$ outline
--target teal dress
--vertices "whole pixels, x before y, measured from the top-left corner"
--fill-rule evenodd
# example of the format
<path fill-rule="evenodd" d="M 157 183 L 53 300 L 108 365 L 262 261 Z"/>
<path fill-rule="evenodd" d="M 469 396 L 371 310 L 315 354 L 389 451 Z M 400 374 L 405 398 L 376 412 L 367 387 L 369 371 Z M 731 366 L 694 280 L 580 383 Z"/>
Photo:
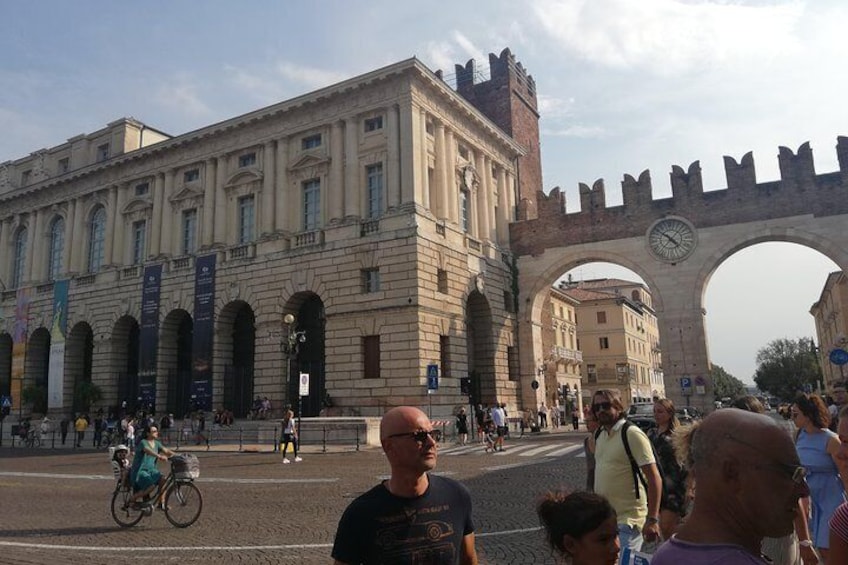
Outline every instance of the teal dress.
<path fill-rule="evenodd" d="M 133 461 L 132 470 L 133 483 L 135 491 L 143 491 L 152 486 L 158 484 L 162 476 L 157 467 L 157 457 L 149 455 L 145 450 L 145 446 L 158 455 L 163 449 L 162 444 L 157 440 L 148 440 L 144 439 L 138 444 Z"/>

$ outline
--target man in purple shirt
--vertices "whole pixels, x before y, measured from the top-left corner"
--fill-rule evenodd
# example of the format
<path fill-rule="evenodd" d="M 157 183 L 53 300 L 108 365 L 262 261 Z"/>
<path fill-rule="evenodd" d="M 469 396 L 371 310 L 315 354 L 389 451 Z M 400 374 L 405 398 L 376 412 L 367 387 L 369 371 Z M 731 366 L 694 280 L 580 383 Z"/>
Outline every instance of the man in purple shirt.
<path fill-rule="evenodd" d="M 791 439 L 774 420 L 762 415 L 731 408 L 716 411 L 703 420 L 692 436 L 689 459 L 696 482 L 696 493 L 693 511 L 674 536 L 659 548 L 651 561 L 652 565 L 702 565 L 718 563 L 725 565 L 762 565 L 771 563 L 760 554 L 763 537 L 781 537 L 793 532 L 793 521 L 797 515 L 799 498 L 810 495 L 803 470 Z"/>

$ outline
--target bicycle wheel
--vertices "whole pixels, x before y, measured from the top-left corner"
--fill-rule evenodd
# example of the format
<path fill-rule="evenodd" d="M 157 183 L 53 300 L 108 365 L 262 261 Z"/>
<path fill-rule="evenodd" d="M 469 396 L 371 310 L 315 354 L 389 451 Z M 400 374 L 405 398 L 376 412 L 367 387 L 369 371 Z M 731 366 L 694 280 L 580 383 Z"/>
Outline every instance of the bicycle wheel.
<path fill-rule="evenodd" d="M 169 522 L 175 526 L 180 528 L 184 528 L 193 524 L 199 518 L 202 508 L 202 497 L 198 488 L 191 482 L 176 482 L 168 492 L 165 498 L 165 514 Z"/>
<path fill-rule="evenodd" d="M 130 502 L 132 495 L 131 489 L 123 488 L 119 488 L 115 490 L 112 500 L 111 509 L 113 518 L 120 527 L 131 527 L 137 524 L 142 518 L 144 514 L 141 509 L 134 507 L 135 505 Z"/>

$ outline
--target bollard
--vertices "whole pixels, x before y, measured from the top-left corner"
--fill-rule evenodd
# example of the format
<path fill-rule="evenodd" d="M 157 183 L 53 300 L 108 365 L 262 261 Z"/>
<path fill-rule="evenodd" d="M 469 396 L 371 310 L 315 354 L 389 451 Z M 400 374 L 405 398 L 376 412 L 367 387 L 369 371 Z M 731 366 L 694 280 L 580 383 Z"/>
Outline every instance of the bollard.
<path fill-rule="evenodd" d="M 243 430 L 240 426 L 239 431 L 239 452 L 243 451 Z"/>
<path fill-rule="evenodd" d="M 326 453 L 327 449 L 327 430 L 326 426 L 322 426 L 322 449 L 323 453 Z"/>
<path fill-rule="evenodd" d="M 356 426 L 356 451 L 358 452 L 360 449 L 360 443 L 359 430 L 360 432 L 359 426 Z"/>

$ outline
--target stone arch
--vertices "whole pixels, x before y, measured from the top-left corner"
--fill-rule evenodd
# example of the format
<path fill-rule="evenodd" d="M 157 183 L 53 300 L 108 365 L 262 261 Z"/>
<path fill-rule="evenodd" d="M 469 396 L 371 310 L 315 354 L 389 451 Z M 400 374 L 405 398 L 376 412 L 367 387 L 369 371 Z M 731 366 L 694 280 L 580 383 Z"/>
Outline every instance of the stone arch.
<path fill-rule="evenodd" d="M 217 337 L 216 342 L 220 360 L 223 364 L 223 393 L 219 403 L 225 408 L 233 411 L 236 418 L 246 417 L 250 409 L 254 393 L 254 378 L 256 342 L 256 315 L 251 306 L 243 300 L 234 300 L 226 305 L 219 314 L 216 332 Z"/>
<path fill-rule="evenodd" d="M 41 401 L 32 407 L 33 412 L 46 413 L 47 409 L 46 401 L 48 397 L 48 375 L 51 339 L 49 331 L 43 327 L 38 327 L 31 335 L 28 341 L 25 361 L 24 386 L 35 386 L 44 390 L 44 406 Z"/>
<path fill-rule="evenodd" d="M 193 318 L 185 309 L 175 309 L 166 314 L 161 327 L 157 361 L 156 403 L 160 406 L 165 405 L 168 412 L 174 414 L 179 419 L 192 410 L 191 401 L 193 325 Z"/>
<path fill-rule="evenodd" d="M 492 320 L 492 310 L 488 300 L 482 292 L 474 290 L 468 294 L 465 304 L 466 347 L 469 374 L 472 378 L 472 390 L 477 401 L 491 405 L 503 401 L 499 396 L 495 371 L 495 339 Z"/>
<path fill-rule="evenodd" d="M 140 408 L 139 404 L 140 392 L 139 368 L 140 354 L 140 327 L 138 322 L 133 316 L 124 315 L 117 320 L 113 327 L 108 361 L 109 373 L 115 377 L 114 381 L 117 387 L 114 391 L 110 390 L 106 400 L 108 405 L 122 405 L 124 401 L 128 410 L 132 412 Z"/>
<path fill-rule="evenodd" d="M 93 352 L 94 348 L 94 334 L 90 325 L 86 322 L 77 322 L 69 332 L 66 343 L 65 373 L 66 377 L 63 388 L 64 396 L 63 406 L 72 406 L 72 410 L 76 413 L 88 408 L 82 405 L 76 397 L 75 392 L 80 383 L 92 381 Z"/>
<path fill-rule="evenodd" d="M 318 294 L 308 291 L 295 293 L 285 304 L 283 315 L 290 314 L 295 316 L 294 328 L 283 327 L 284 336 L 287 336 L 289 331 L 303 332 L 304 341 L 297 343 L 296 352 L 289 355 L 287 362 L 287 403 L 293 406 L 300 401 L 303 416 L 318 416 L 327 393 L 325 369 L 325 357 L 326 321 L 325 304 Z M 298 393 L 299 380 L 298 376 L 300 372 L 308 372 L 310 376 L 309 385 L 309 395 L 301 399 Z"/>

